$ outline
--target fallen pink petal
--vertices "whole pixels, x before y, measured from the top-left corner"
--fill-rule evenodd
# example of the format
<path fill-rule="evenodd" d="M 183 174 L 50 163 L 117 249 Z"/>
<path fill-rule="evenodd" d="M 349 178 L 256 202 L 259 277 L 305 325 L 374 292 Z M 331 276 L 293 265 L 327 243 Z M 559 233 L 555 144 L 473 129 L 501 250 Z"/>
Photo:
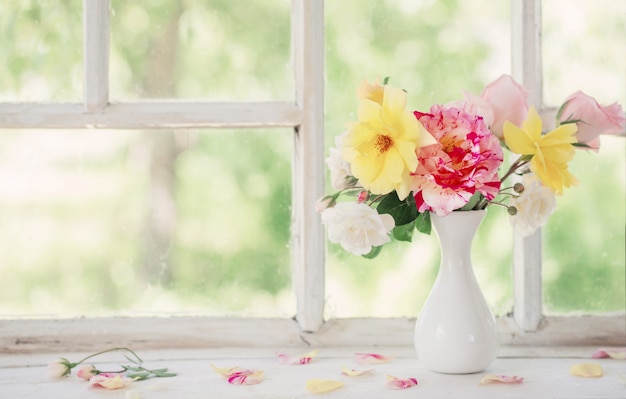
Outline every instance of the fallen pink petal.
<path fill-rule="evenodd" d="M 264 371 L 260 370 L 255 370 L 247 369 L 239 367 L 221 368 L 214 365 L 210 365 L 214 370 L 226 378 L 229 384 L 238 385 L 252 385 L 259 384 L 263 379 Z"/>
<path fill-rule="evenodd" d="M 391 389 L 402 390 L 418 385 L 418 382 L 416 378 L 401 379 L 394 376 L 388 375 L 387 380 L 386 386 Z"/>
<path fill-rule="evenodd" d="M 279 363 L 283 364 L 296 365 L 302 365 L 310 363 L 317 354 L 317 349 L 306 354 L 296 357 L 292 357 L 286 354 L 280 353 L 277 355 Z"/>
<path fill-rule="evenodd" d="M 385 356 L 380 354 L 372 353 L 356 353 L 355 355 L 357 363 L 366 364 L 378 364 L 387 363 L 394 359 L 394 356 Z"/>
<path fill-rule="evenodd" d="M 367 369 L 361 370 L 351 369 L 346 367 L 342 367 L 342 374 L 343 374 L 350 377 L 354 377 L 361 376 L 365 374 L 371 373 L 375 370 L 371 369 Z"/>
<path fill-rule="evenodd" d="M 582 363 L 580 364 L 576 364 L 571 366 L 569 371 L 571 375 L 588 378 L 597 378 L 603 376 L 603 370 L 601 365 L 593 363 Z"/>
<path fill-rule="evenodd" d="M 622 360 L 626 360 L 626 346 L 621 348 L 601 348 L 597 350 L 592 354 L 592 358 L 609 358 Z"/>
<path fill-rule="evenodd" d="M 263 371 L 257 371 L 250 374 L 245 374 L 241 373 L 232 375 L 227 377 L 227 383 L 235 385 L 255 385 L 260 383 L 263 379 Z"/>
<path fill-rule="evenodd" d="M 210 365 L 215 371 L 223 376 L 228 377 L 235 374 L 251 374 L 254 372 L 251 370 L 238 367 L 221 368 L 214 365 Z"/>
<path fill-rule="evenodd" d="M 92 387 L 100 387 L 111 390 L 120 389 L 124 388 L 130 384 L 134 380 L 130 378 L 124 377 L 118 373 L 100 373 L 102 374 L 95 375 L 90 378 L 89 382 Z"/>
<path fill-rule="evenodd" d="M 345 385 L 340 381 L 317 379 L 310 379 L 306 381 L 306 388 L 309 392 L 316 393 L 324 393 L 336 390 L 341 388 Z"/>
<path fill-rule="evenodd" d="M 522 383 L 524 379 L 523 377 L 513 376 L 499 375 L 495 375 L 491 374 L 489 375 L 485 375 L 480 381 L 479 385 L 484 385 L 494 383 Z"/>

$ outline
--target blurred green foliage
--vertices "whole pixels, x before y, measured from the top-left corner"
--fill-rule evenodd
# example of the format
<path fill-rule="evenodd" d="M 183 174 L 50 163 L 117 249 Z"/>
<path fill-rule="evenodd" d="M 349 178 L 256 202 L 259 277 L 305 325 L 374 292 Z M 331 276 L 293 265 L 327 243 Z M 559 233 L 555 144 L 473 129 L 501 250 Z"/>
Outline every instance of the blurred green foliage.
<path fill-rule="evenodd" d="M 292 316 L 296 303 L 290 288 L 291 130 L 287 129 L 263 130 L 89 131 L 0 131 L 0 314 L 74 314 L 97 315 L 109 312 L 187 312 L 221 314 Z M 217 100 L 292 100 L 294 88 L 290 51 L 290 1 L 160 0 L 140 3 L 112 0 L 110 87 L 112 101 L 145 98 L 199 98 Z M 356 115 L 355 90 L 361 80 L 387 77 L 409 93 L 409 107 L 425 111 L 432 103 L 459 100 L 464 89 L 478 94 L 486 83 L 509 71 L 509 3 L 485 1 L 482 7 L 465 1 L 342 0 L 325 2 L 326 147 Z M 566 193 L 545 232 L 545 298 L 548 312 L 624 310 L 624 138 L 615 138 L 601 154 L 586 154 L 574 171 L 582 186 Z M 82 1 L 32 0 L 0 3 L 0 101 L 80 101 L 82 90 Z M 348 254 L 329 243 L 327 262 L 327 316 L 416 316 L 436 276 L 439 257 L 436 237 L 415 234 L 413 244 L 392 243 L 374 262 Z M 474 269 L 488 299 L 498 314 L 508 313 L 512 307 L 511 230 L 504 211 L 491 209 L 474 242 Z M 610 60 L 613 69 L 623 71 L 623 65 Z M 566 91 L 579 88 L 566 81 Z"/>

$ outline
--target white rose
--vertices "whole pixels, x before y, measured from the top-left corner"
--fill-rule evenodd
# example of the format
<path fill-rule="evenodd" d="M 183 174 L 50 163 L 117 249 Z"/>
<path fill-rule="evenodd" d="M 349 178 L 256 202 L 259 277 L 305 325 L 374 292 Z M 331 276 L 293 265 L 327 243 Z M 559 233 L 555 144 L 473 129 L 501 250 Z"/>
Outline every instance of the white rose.
<path fill-rule="evenodd" d="M 386 243 L 390 242 L 389 233 L 394 227 L 394 219 L 388 214 L 378 214 L 376 210 L 363 203 L 342 202 L 331 208 L 326 209 L 321 216 L 323 224 L 327 226 L 329 240 L 334 243 L 338 243 L 346 250 L 356 255 L 364 255 L 371 251 L 373 246 L 380 246 Z"/>
<path fill-rule="evenodd" d="M 347 133 L 347 131 L 335 138 L 336 148 L 331 148 L 329 151 L 329 156 L 325 161 L 330 171 L 331 185 L 334 190 L 340 191 L 348 187 L 346 180 L 351 174 L 350 164 L 344 160 L 342 156 L 343 140 Z"/>
<path fill-rule="evenodd" d="M 524 237 L 531 235 L 540 227 L 544 224 L 556 208 L 556 198 L 552 191 L 547 187 L 543 186 L 539 180 L 532 174 L 526 174 L 523 181 L 524 191 L 517 197 L 512 197 L 509 204 L 517 209 L 516 215 L 510 217 L 511 224 L 517 233 Z"/>

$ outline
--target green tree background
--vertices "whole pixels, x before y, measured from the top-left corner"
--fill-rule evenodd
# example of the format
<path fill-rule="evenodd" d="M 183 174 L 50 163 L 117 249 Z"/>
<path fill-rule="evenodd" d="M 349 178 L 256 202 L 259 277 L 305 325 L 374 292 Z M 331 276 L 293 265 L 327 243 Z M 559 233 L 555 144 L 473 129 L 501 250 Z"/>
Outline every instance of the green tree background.
<path fill-rule="evenodd" d="M 291 130 L 285 129 L 260 130 L 56 131 L 3 130 L 0 138 L 0 315 L 73 314 L 97 315 L 124 312 L 183 312 L 291 317 L 296 309 L 290 283 Z M 159 0 L 141 3 L 112 0 L 110 81 L 112 101 L 160 98 L 292 101 L 294 88 L 290 57 L 290 1 L 213 1 Z M 487 1 L 484 8 L 459 0 L 429 2 L 326 0 L 326 139 L 328 147 L 355 115 L 355 90 L 362 79 L 390 76 L 393 84 L 408 90 L 410 107 L 424 111 L 433 103 L 457 100 L 465 89 L 478 94 L 486 83 L 509 70 L 508 3 Z M 601 154 L 580 154 L 572 167 L 582 184 L 559 199 L 559 209 L 545 229 L 545 294 L 547 312 L 596 312 L 623 310 L 625 293 L 624 220 L 624 141 L 622 137 L 606 139 Z M 82 1 L 32 0 L 0 3 L 0 101 L 80 101 L 82 93 Z M 375 262 L 355 257 L 330 244 L 327 259 L 327 316 L 413 316 L 418 313 L 436 275 L 439 256 L 435 237 L 415 236 L 413 244 L 390 244 Z M 503 211 L 492 208 L 475 242 L 475 273 L 497 314 L 508 313 L 512 305 L 511 231 Z M 619 12 L 602 15 L 603 24 L 623 33 Z M 605 69 L 623 71 L 623 59 L 598 60 Z M 566 94 L 579 88 L 571 82 L 564 82 Z M 606 51 L 625 48 L 618 42 Z"/>

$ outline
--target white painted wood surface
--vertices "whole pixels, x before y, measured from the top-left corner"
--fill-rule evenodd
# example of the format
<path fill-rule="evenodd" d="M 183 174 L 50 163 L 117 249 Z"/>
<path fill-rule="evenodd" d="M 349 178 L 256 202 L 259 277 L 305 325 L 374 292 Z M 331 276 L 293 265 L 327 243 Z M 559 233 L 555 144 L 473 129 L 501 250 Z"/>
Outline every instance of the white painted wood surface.
<path fill-rule="evenodd" d="M 547 398 L 624 398 L 626 383 L 619 374 L 626 374 L 626 362 L 612 359 L 590 359 L 593 348 L 553 348 L 554 357 L 537 358 L 522 356 L 500 357 L 486 370 L 478 374 L 456 375 L 437 374 L 426 370 L 420 363 L 411 347 L 368 347 L 354 346 L 338 348 L 318 348 L 318 354 L 310 364 L 299 366 L 282 365 L 277 362 L 276 353 L 283 352 L 292 355 L 302 355 L 302 351 L 280 348 L 250 349 L 228 348 L 193 350 L 168 350 L 139 352 L 147 368 L 166 367 L 178 373 L 177 377 L 134 382 L 129 388 L 116 391 L 106 391 L 89 387 L 86 382 L 74 376 L 52 381 L 46 377 L 45 365 L 61 355 L 74 362 L 89 353 L 64 352 L 42 355 L 4 357 L 0 359 L 0 397 L 5 398 L 36 399 L 109 398 L 126 398 L 129 391 L 134 390 L 141 398 L 156 399 L 172 398 L 267 399 L 291 399 L 316 397 L 373 399 L 390 398 L 479 398 L 483 399 L 522 398 L 542 399 Z M 265 380 L 258 385 L 246 386 L 230 385 L 210 368 L 211 364 L 221 367 L 242 367 L 264 370 Z M 339 390 L 322 395 L 309 394 L 304 387 L 309 378 L 335 379 L 346 384 Z M 586 378 L 571 376 L 568 371 L 572 364 L 591 362 L 600 364 L 604 371 L 602 378 Z M 524 378 L 524 383 L 511 385 L 478 385 L 485 374 L 517 375 Z M 360 352 L 374 352 L 395 357 L 390 363 L 368 366 L 357 364 L 354 354 Z M 415 377 L 419 385 L 401 392 L 385 388 L 387 374 L 403 378 Z M 340 374 L 343 366 L 357 369 L 370 368 L 374 371 L 364 376 L 351 378 Z M 120 356 L 108 355 L 104 360 L 111 363 L 96 362 L 96 366 L 108 366 L 112 368 L 121 363 Z"/>
<path fill-rule="evenodd" d="M 324 231 L 320 218 L 315 209 L 315 202 L 324 195 L 325 170 L 324 163 L 324 2 L 315 0 L 292 0 L 292 48 L 295 73 L 296 103 L 303 111 L 301 124 L 295 128 L 294 141 L 294 156 L 292 182 L 292 251 L 293 285 L 297 300 L 297 320 L 302 331 L 317 331 L 323 323 L 325 292 L 324 256 L 325 252 Z"/>
<path fill-rule="evenodd" d="M 285 102 L 186 102 L 178 101 L 164 102 L 153 101 L 137 103 L 115 103 L 109 105 L 99 113 L 86 113 L 82 104 L 0 103 L 0 128 L 35 129 L 46 129 L 91 128 L 114 129 L 212 128 L 294 127 L 302 122 L 303 110 L 294 104 Z"/>
<path fill-rule="evenodd" d="M 109 41 L 109 14 L 110 4 L 109 0 L 84 0 L 83 5 L 84 15 L 83 19 L 84 33 L 83 49 L 84 69 L 84 104 L 86 112 L 97 112 L 103 110 L 106 106 L 108 102 Z"/>
<path fill-rule="evenodd" d="M 512 12 L 512 26 L 511 30 L 512 44 L 512 76 L 528 90 L 530 104 L 535 106 L 541 112 L 543 107 L 542 84 L 541 29 L 541 0 L 512 0 L 511 4 Z M 539 326 L 542 316 L 542 264 L 541 229 L 538 229 L 534 234 L 526 238 L 520 237 L 516 233 L 513 242 L 514 298 L 514 311 L 515 319 L 521 329 L 525 331 L 535 331 Z"/>
<path fill-rule="evenodd" d="M 406 318 L 390 319 L 335 319 L 325 322 L 316 333 L 303 332 L 296 321 L 288 319 L 214 318 L 180 316 L 174 317 L 83 318 L 54 320 L 0 320 L 0 357 L 8 355 L 62 351 L 96 351 L 105 346 L 130 346 L 141 350 L 187 348 L 241 347 L 257 348 L 280 347 L 304 348 L 308 347 L 381 346 L 412 346 L 415 319 Z M 512 318 L 497 318 L 500 345 L 526 347 L 548 347 L 592 345 L 603 346 L 626 346 L 626 316 L 622 313 L 614 315 L 593 316 L 548 317 L 543 320 L 537 331 L 527 332 L 520 329 Z"/>

